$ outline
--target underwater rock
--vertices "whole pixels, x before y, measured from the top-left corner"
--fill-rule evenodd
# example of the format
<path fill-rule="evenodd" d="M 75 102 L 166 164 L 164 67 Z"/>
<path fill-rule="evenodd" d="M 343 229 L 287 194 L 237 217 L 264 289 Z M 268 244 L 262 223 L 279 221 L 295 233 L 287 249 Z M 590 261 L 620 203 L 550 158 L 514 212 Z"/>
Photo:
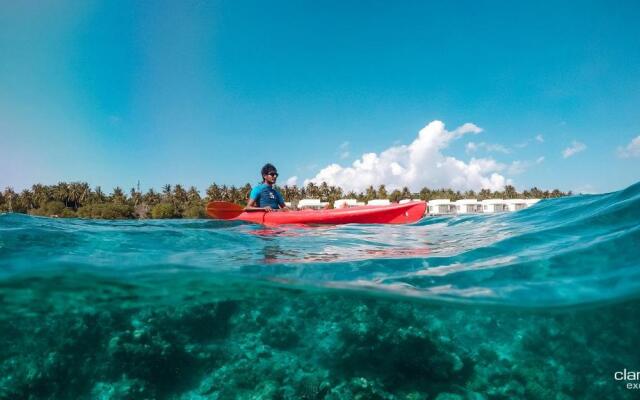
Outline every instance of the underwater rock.
<path fill-rule="evenodd" d="M 325 397 L 326 400 L 394 400 L 397 398 L 394 395 L 384 390 L 380 382 L 362 377 L 351 378 L 349 381 L 340 384 Z"/>
<path fill-rule="evenodd" d="M 148 386 L 144 381 L 137 379 L 130 379 L 124 378 L 115 382 L 98 382 L 92 389 L 90 397 L 96 400 L 118 400 L 139 399 L 144 400 L 158 398 L 157 393 Z"/>
<path fill-rule="evenodd" d="M 335 366 L 348 375 L 360 375 L 378 377 L 388 388 L 401 388 L 405 387 L 422 388 L 436 384 L 454 381 L 462 385 L 468 378 L 473 367 L 470 359 L 463 355 L 458 355 L 455 349 L 448 340 L 443 340 L 433 335 L 427 330 L 411 325 L 406 327 L 403 321 L 396 320 L 385 305 L 363 311 L 362 306 L 355 310 L 356 314 L 351 323 L 345 322 L 341 327 L 334 360 Z"/>
<path fill-rule="evenodd" d="M 296 330 L 295 321 L 289 318 L 279 320 L 273 320 L 267 323 L 261 333 L 262 342 L 270 346 L 280 349 L 286 349 L 296 345 L 299 340 L 299 335 Z"/>

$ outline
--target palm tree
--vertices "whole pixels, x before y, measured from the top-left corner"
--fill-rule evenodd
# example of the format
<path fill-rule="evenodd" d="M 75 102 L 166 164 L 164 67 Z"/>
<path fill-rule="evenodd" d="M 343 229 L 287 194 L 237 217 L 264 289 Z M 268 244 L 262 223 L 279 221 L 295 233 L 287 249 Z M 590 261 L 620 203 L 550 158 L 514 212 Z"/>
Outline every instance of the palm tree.
<path fill-rule="evenodd" d="M 247 183 L 241 188 L 241 192 L 243 196 L 243 199 L 242 204 L 246 204 L 248 201 L 252 187 L 249 183 Z M 286 199 L 286 194 L 284 193 L 282 193 L 285 197 Z"/>
<path fill-rule="evenodd" d="M 78 207 L 80 202 L 80 199 L 83 195 L 83 188 L 79 182 L 73 182 L 68 185 L 69 189 L 69 201 L 73 203 L 73 207 L 76 211 Z"/>
<path fill-rule="evenodd" d="M 104 203 L 106 199 L 106 197 L 100 186 L 96 186 L 94 190 L 92 196 L 91 193 L 89 197 L 91 203 Z"/>
<path fill-rule="evenodd" d="M 162 188 L 162 201 L 165 202 L 173 203 L 172 194 L 172 185 L 170 184 L 164 184 Z"/>
<path fill-rule="evenodd" d="M 392 192 L 388 197 L 390 201 L 395 202 L 397 202 L 402 199 L 402 192 L 401 192 L 397 189 L 396 189 L 392 191 Z"/>
<path fill-rule="evenodd" d="M 41 184 L 33 184 L 32 187 L 34 206 L 38 208 L 42 207 L 48 202 L 50 198 L 49 189 L 48 187 Z"/>
<path fill-rule="evenodd" d="M 134 207 L 137 206 L 142 203 L 142 196 L 140 192 L 136 191 L 136 189 L 135 188 L 131 188 L 130 191 L 130 197 L 133 203 Z"/>
<path fill-rule="evenodd" d="M 222 185 L 221 189 L 220 187 L 220 200 L 225 201 L 230 201 L 231 197 L 229 188 L 225 185 Z"/>
<path fill-rule="evenodd" d="M 530 189 L 530 194 L 532 198 L 542 198 L 544 197 L 544 193 L 539 189 L 536 187 L 534 187 Z"/>
<path fill-rule="evenodd" d="M 330 190 L 328 185 L 327 183 L 323 181 L 319 187 L 318 190 L 319 190 L 319 194 L 321 199 L 328 199 L 330 194 Z"/>
<path fill-rule="evenodd" d="M 143 197 L 143 201 L 147 204 L 152 206 L 157 204 L 161 202 L 161 198 L 159 194 L 155 192 L 153 188 L 150 188 L 147 192 Z"/>
<path fill-rule="evenodd" d="M 504 188 L 504 198 L 507 199 L 513 199 L 518 197 L 518 194 L 514 186 L 510 185 L 506 185 Z"/>
<path fill-rule="evenodd" d="M 191 186 L 188 191 L 187 194 L 187 198 L 189 203 L 192 204 L 197 204 L 201 202 L 201 197 L 196 187 L 195 186 Z"/>
<path fill-rule="evenodd" d="M 424 187 L 420 190 L 419 194 L 419 198 L 422 200 L 427 201 L 431 199 L 431 190 L 426 187 Z"/>
<path fill-rule="evenodd" d="M 91 194 L 91 189 L 88 183 L 87 182 L 83 182 L 79 184 L 80 195 L 79 198 L 80 203 L 82 204 L 90 198 Z"/>
<path fill-rule="evenodd" d="M 244 201 L 244 197 L 243 193 L 239 189 L 232 185 L 230 189 L 230 197 L 229 201 L 233 202 L 234 203 L 239 203 Z"/>
<path fill-rule="evenodd" d="M 29 212 L 27 211 L 34 208 L 33 194 L 29 189 L 25 189 L 19 194 L 17 203 L 19 212 Z"/>
<path fill-rule="evenodd" d="M 467 199 L 472 199 L 476 198 L 476 194 L 473 190 L 469 190 L 465 192 L 463 196 Z"/>
<path fill-rule="evenodd" d="M 4 193 L 4 197 L 5 201 L 8 206 L 8 210 L 9 212 L 13 212 L 14 205 L 17 200 L 17 196 L 12 187 L 6 187 Z"/>
<path fill-rule="evenodd" d="M 552 198 L 556 198 L 560 197 L 564 195 L 559 189 L 555 189 L 551 192 L 550 197 Z"/>
<path fill-rule="evenodd" d="M 113 190 L 111 198 L 114 203 L 119 204 L 125 204 L 126 202 L 126 197 L 123 191 L 120 187 L 116 186 Z"/>
<path fill-rule="evenodd" d="M 222 194 L 220 188 L 217 184 L 214 183 L 208 187 L 206 191 L 206 200 L 208 201 L 221 200 L 222 198 Z"/>
<path fill-rule="evenodd" d="M 382 199 L 386 199 L 388 198 L 388 194 L 386 188 L 387 187 L 383 184 L 380 184 L 377 191 L 377 198 Z"/>
<path fill-rule="evenodd" d="M 478 198 L 479 200 L 490 199 L 492 196 L 491 190 L 487 189 L 481 189 L 479 193 L 478 194 Z"/>
<path fill-rule="evenodd" d="M 53 195 L 54 199 L 63 202 L 65 205 L 65 207 L 68 207 L 69 199 L 69 187 L 67 183 L 65 182 L 59 182 L 53 189 Z"/>
<path fill-rule="evenodd" d="M 370 185 L 366 190 L 365 195 L 364 195 L 367 201 L 370 200 L 375 199 L 377 194 L 376 191 L 372 185 Z"/>
<path fill-rule="evenodd" d="M 334 201 L 343 197 L 343 192 L 341 188 L 333 186 L 331 186 L 329 192 L 329 197 L 331 202 L 333 203 Z"/>
<path fill-rule="evenodd" d="M 175 208 L 179 210 L 184 208 L 184 206 L 187 202 L 188 198 L 187 193 L 184 189 L 181 184 L 176 184 L 174 187 L 173 193 L 172 202 L 173 203 Z"/>
<path fill-rule="evenodd" d="M 404 199 L 411 199 L 413 196 L 411 192 L 407 186 L 403 187 L 401 197 Z"/>
<path fill-rule="evenodd" d="M 309 182 L 306 187 L 305 192 L 305 196 L 307 196 L 311 198 L 318 198 L 321 196 L 317 187 L 313 182 Z"/>

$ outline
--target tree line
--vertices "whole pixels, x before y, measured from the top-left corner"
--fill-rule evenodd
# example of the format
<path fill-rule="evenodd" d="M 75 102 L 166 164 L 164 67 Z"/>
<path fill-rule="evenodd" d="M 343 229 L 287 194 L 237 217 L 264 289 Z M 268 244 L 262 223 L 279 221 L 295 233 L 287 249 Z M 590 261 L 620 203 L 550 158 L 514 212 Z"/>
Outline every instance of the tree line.
<path fill-rule="evenodd" d="M 115 187 L 110 193 L 106 193 L 98 186 L 92 189 L 87 182 L 61 182 L 54 185 L 35 184 L 29 189 L 25 189 L 18 193 L 8 186 L 0 194 L 0 212 L 11 212 L 45 216 L 116 219 L 141 218 L 205 218 L 205 203 L 214 200 L 233 202 L 245 206 L 252 187 L 248 183 L 241 187 L 213 184 L 206 189 L 204 198 L 195 186 L 187 188 L 179 184 L 167 184 L 158 192 L 152 188 L 144 193 L 132 187 L 127 193 L 121 187 Z M 374 199 L 388 199 L 393 202 L 407 198 L 427 200 L 447 198 L 453 201 L 468 198 L 474 198 L 480 200 L 494 198 L 551 198 L 572 195 L 556 189 L 544 191 L 535 187 L 518 193 L 514 186 L 508 185 L 501 191 L 492 191 L 488 189 L 461 192 L 450 189 L 430 189 L 426 187 L 417 192 L 411 192 L 407 187 L 390 191 L 384 185 L 370 186 L 363 192 L 345 191 L 340 188 L 323 183 L 319 185 L 310 182 L 305 186 L 287 186 L 277 187 L 285 199 L 295 204 L 302 198 L 318 198 L 331 204 L 338 199 L 351 197 L 364 202 Z"/>

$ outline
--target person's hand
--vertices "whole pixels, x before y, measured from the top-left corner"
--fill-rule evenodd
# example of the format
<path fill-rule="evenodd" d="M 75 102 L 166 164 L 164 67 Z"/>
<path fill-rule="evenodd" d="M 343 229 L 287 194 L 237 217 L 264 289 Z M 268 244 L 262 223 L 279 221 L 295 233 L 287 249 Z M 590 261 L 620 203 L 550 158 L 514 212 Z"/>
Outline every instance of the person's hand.
<path fill-rule="evenodd" d="M 285 206 L 286 207 L 281 208 L 280 210 L 284 212 L 287 212 L 291 210 L 289 208 Z"/>
<path fill-rule="evenodd" d="M 270 206 L 266 206 L 263 208 L 265 212 L 269 212 L 273 211 L 273 210 Z"/>

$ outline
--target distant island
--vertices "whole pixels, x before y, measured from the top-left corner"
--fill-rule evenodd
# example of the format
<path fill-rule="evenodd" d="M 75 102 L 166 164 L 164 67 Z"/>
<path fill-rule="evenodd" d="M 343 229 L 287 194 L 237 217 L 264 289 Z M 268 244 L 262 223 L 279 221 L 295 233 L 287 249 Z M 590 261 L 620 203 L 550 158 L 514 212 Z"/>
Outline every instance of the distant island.
<path fill-rule="evenodd" d="M 32 215 L 71 218 L 123 219 L 206 218 L 204 207 L 208 201 L 216 200 L 233 202 L 245 206 L 251 187 L 248 183 L 241 187 L 212 184 L 207 188 L 204 198 L 194 185 L 186 189 L 180 184 L 163 186 L 160 192 L 150 189 L 145 193 L 132 187 L 127 194 L 121 187 L 115 187 L 109 195 L 98 186 L 93 189 L 85 182 L 61 182 L 55 185 L 34 184 L 31 188 L 17 193 L 9 186 L 0 195 L 0 212 L 24 213 Z M 520 198 L 552 198 L 572 195 L 556 189 L 551 191 L 539 189 L 535 187 L 520 193 L 511 185 L 505 186 L 503 191 L 493 191 L 486 189 L 462 192 L 449 189 L 435 189 L 423 188 L 418 192 L 411 192 L 407 187 L 389 192 L 383 184 L 376 189 L 372 185 L 363 192 L 357 193 L 323 183 L 319 185 L 310 183 L 303 187 L 285 186 L 278 187 L 285 199 L 295 204 L 303 198 L 319 198 L 332 204 L 336 200 L 343 198 L 353 198 L 359 201 L 368 201 L 374 199 L 388 199 L 393 202 L 409 198 L 425 200 L 440 199 L 476 199 L 480 200 L 495 198 L 509 199 Z"/>

